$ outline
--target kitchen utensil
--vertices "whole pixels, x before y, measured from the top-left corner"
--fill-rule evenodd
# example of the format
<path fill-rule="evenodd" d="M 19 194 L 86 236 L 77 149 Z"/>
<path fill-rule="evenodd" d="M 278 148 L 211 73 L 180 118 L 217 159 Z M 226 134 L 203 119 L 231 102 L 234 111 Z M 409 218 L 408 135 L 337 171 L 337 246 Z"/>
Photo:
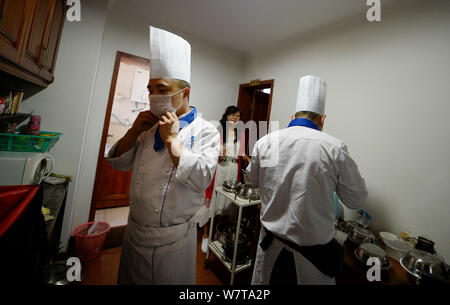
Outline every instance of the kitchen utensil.
<path fill-rule="evenodd" d="M 399 261 L 401 257 L 405 256 L 412 248 L 413 246 L 409 243 L 401 239 L 393 240 L 389 240 L 388 239 L 384 240 L 384 242 L 386 244 L 386 248 L 388 256 L 398 261 Z"/>
<path fill-rule="evenodd" d="M 358 260 L 365 265 L 366 265 L 368 259 L 372 257 L 375 257 L 379 259 L 381 264 L 381 269 L 386 270 L 390 269 L 391 265 L 386 255 L 386 253 L 383 249 L 376 245 L 369 243 L 363 243 L 356 249 L 355 249 L 354 253 Z"/>
<path fill-rule="evenodd" d="M 245 184 L 251 184 L 251 183 L 248 177 L 248 172 L 247 174 L 246 170 L 242 169 L 241 170 L 243 174 L 244 185 Z"/>
<path fill-rule="evenodd" d="M 236 262 L 238 264 L 243 264 L 248 261 L 251 248 L 251 242 L 245 233 L 239 233 L 238 240 Z M 236 234 L 234 230 L 228 232 L 225 236 L 225 243 L 222 247 L 224 250 L 225 257 L 231 262 L 232 262 L 234 251 L 234 246 Z"/>
<path fill-rule="evenodd" d="M 375 234 L 370 231 L 364 228 L 360 227 L 355 227 L 349 235 L 349 240 L 353 242 L 355 244 L 359 245 L 363 243 L 373 243 L 375 240 Z"/>
<path fill-rule="evenodd" d="M 237 193 L 242 185 L 242 183 L 237 181 L 229 180 L 225 180 L 223 184 L 223 190 L 227 192 L 233 193 Z"/>
<path fill-rule="evenodd" d="M 44 284 L 49 285 L 80 285 L 83 278 L 84 272 L 84 268 L 81 268 L 81 272 L 80 277 L 81 277 L 81 281 L 74 281 L 70 282 L 67 278 L 67 272 L 70 267 L 66 265 L 66 261 L 59 261 L 49 265 L 45 268 L 44 275 Z"/>
<path fill-rule="evenodd" d="M 379 232 L 379 236 L 381 237 L 384 242 L 385 238 L 387 240 L 395 240 L 400 239 L 395 234 L 388 232 Z"/>
<path fill-rule="evenodd" d="M 400 259 L 400 265 L 410 274 L 418 279 L 421 279 L 423 275 L 430 275 L 434 276 L 448 280 L 447 277 L 447 267 L 440 255 L 430 253 L 423 250 L 413 248 L 405 256 Z"/>
<path fill-rule="evenodd" d="M 417 245 L 416 243 L 415 248 L 425 251 L 429 253 L 433 254 L 436 252 L 434 248 L 434 242 L 422 236 L 420 236 L 419 235 Z"/>
<path fill-rule="evenodd" d="M 358 222 L 354 221 L 344 221 L 340 223 L 339 226 L 338 226 L 340 230 L 348 234 L 350 234 L 356 226 L 357 227 L 363 227 Z"/>
<path fill-rule="evenodd" d="M 231 233 L 235 234 L 234 233 L 236 229 L 236 223 L 228 222 L 223 222 L 216 225 L 216 237 L 215 239 L 219 241 L 222 244 L 226 244 L 225 237 Z M 244 233 L 245 229 L 241 226 L 240 229 L 240 234 Z"/>
<path fill-rule="evenodd" d="M 250 184 L 244 184 L 240 189 L 238 195 L 241 199 L 258 200 L 260 199 L 259 193 L 259 189 L 255 187 Z"/>

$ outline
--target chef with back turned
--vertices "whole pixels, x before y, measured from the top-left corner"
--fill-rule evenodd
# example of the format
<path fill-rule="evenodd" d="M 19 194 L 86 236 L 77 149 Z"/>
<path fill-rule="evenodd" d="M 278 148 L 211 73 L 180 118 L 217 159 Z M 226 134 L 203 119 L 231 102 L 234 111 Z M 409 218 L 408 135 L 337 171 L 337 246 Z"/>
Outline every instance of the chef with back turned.
<path fill-rule="evenodd" d="M 196 284 L 196 224 L 193 216 L 202 205 L 205 190 L 210 184 L 218 162 L 220 137 L 216 127 L 199 116 L 195 107 L 189 105 L 190 85 L 190 44 L 182 38 L 169 32 L 150 26 L 150 79 L 148 85 L 150 105 L 150 110 L 141 112 L 125 136 L 114 145 L 108 155 L 108 161 L 114 169 L 126 171 L 133 169 L 130 187 L 130 213 L 122 247 L 118 280 L 118 284 Z"/>
<path fill-rule="evenodd" d="M 342 141 L 323 132 L 325 114 L 326 83 L 316 76 L 305 76 L 300 79 L 295 113 L 288 127 L 262 137 L 254 146 L 252 161 L 246 170 L 253 185 L 259 186 L 261 199 L 261 231 L 252 280 L 252 284 L 308 284 L 333 285 L 342 260 L 342 248 L 335 239 L 335 207 L 332 194 L 336 192 L 343 204 L 352 209 L 360 209 L 367 198 L 365 182 L 349 153 L 347 147 Z"/>

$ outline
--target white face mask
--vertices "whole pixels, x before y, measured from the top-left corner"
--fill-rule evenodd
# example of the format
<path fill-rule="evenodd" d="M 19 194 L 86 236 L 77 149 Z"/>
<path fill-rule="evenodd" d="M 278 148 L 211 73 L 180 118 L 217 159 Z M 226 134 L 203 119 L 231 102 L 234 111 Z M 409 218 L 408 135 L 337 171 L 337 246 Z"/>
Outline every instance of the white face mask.
<path fill-rule="evenodd" d="M 150 110 L 155 116 L 160 117 L 164 114 L 168 112 L 176 113 L 177 109 L 172 106 L 172 97 L 177 94 L 184 90 L 184 88 L 172 94 L 168 95 L 149 95 L 150 109 Z"/>

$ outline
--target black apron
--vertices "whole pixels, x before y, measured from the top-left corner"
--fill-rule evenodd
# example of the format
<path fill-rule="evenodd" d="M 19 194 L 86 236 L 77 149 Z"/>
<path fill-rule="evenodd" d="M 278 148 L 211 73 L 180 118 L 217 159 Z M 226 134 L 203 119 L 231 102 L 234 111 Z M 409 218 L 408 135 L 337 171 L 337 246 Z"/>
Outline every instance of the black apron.
<path fill-rule="evenodd" d="M 277 238 L 281 242 L 302 255 L 309 261 L 319 270 L 323 273 L 332 278 L 336 276 L 337 273 L 342 272 L 343 260 L 343 247 L 334 238 L 328 243 L 324 245 L 304 246 L 300 246 L 290 241 L 281 238 L 266 229 L 266 235 L 260 243 L 259 245 L 264 252 L 269 247 L 273 240 L 273 238 Z"/>

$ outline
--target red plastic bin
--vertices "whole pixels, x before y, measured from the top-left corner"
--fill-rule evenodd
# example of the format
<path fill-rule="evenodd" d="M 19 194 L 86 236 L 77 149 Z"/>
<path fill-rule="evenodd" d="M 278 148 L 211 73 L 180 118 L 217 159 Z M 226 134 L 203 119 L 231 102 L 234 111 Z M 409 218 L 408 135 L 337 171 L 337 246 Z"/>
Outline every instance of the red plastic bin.
<path fill-rule="evenodd" d="M 97 225 L 91 235 L 87 235 L 89 228 L 96 222 L 89 222 L 76 227 L 74 231 L 75 241 L 77 256 L 80 260 L 84 262 L 96 259 L 96 258 L 100 257 L 101 251 L 103 248 L 106 237 L 110 229 L 110 225 L 108 223 L 99 221 Z"/>

